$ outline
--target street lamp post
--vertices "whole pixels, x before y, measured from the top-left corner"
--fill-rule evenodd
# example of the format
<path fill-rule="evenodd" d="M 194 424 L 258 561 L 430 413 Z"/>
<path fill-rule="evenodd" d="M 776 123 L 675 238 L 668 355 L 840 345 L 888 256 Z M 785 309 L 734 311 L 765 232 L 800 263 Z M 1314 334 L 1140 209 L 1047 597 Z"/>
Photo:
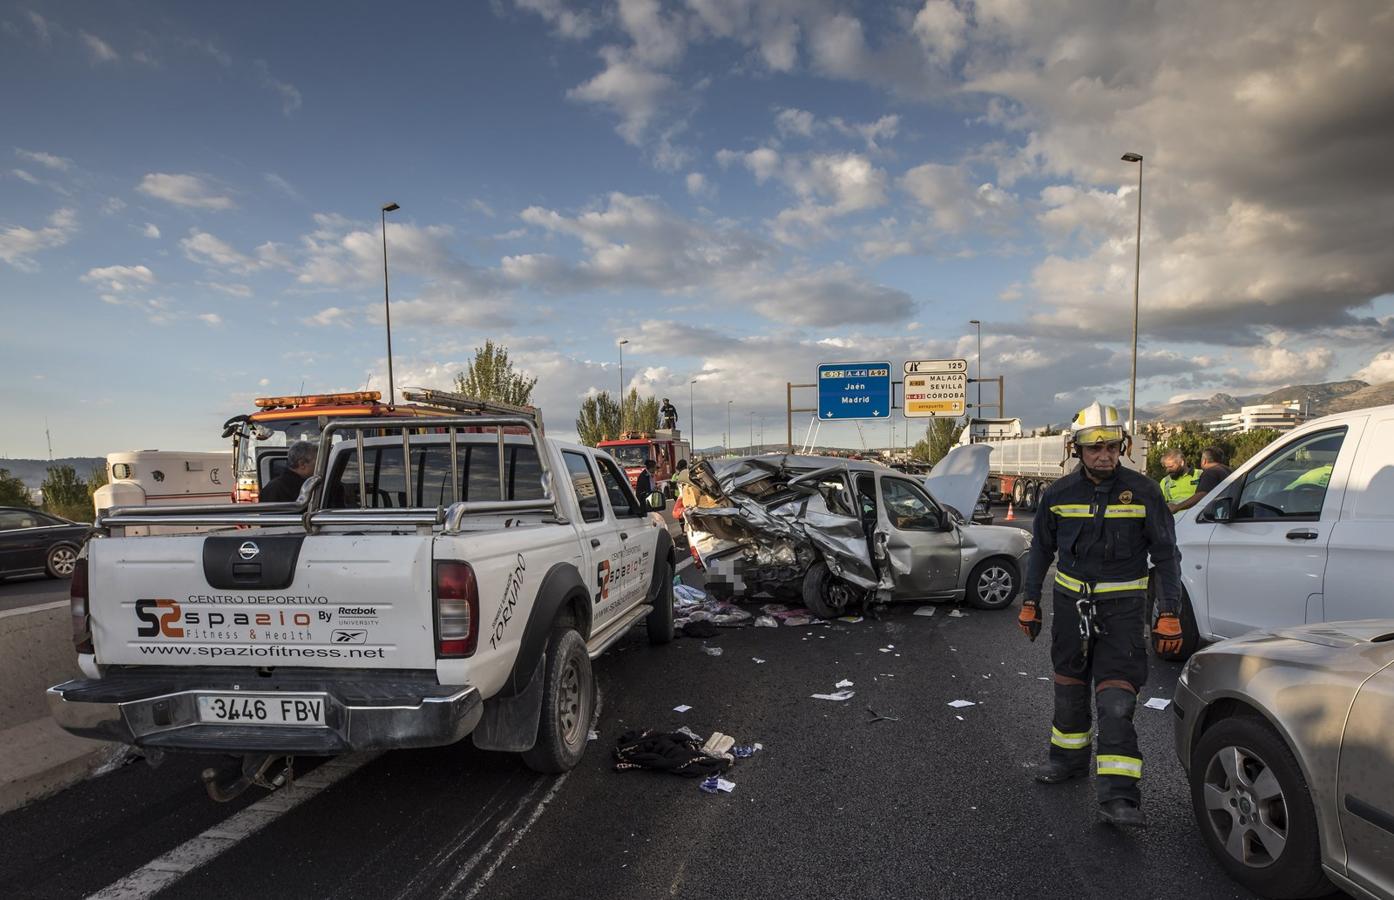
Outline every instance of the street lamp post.
<path fill-rule="evenodd" d="M 755 442 L 754 439 L 754 428 L 755 412 L 750 410 L 749 415 L 749 429 L 750 431 L 748 447 L 753 451 Z"/>
<path fill-rule="evenodd" d="M 695 426 L 695 412 L 694 393 L 696 380 L 692 379 L 689 383 L 690 390 L 689 411 L 689 444 L 694 451 L 696 447 Z"/>
<path fill-rule="evenodd" d="M 390 315 L 390 303 L 388 281 L 388 270 L 385 219 L 387 213 L 401 209 L 396 202 L 381 205 L 384 281 L 384 297 L 387 344 L 387 361 L 389 372 L 389 389 L 387 399 L 389 409 L 395 402 L 395 387 L 393 373 Z"/>
<path fill-rule="evenodd" d="M 728 426 L 726 434 L 728 453 L 731 448 L 731 444 L 733 441 L 731 430 L 731 407 L 733 401 L 729 400 L 727 402 L 727 410 Z"/>
<path fill-rule="evenodd" d="M 981 343 L 981 320 L 970 320 L 970 324 L 974 325 L 977 330 L 977 355 L 976 366 L 977 374 L 976 378 L 977 382 L 977 411 L 974 418 L 981 417 L 982 398 Z"/>
<path fill-rule="evenodd" d="M 621 410 L 623 410 L 624 396 L 623 361 L 623 346 L 630 342 L 626 339 L 622 339 L 618 341 L 619 353 L 619 399 Z"/>
<path fill-rule="evenodd" d="M 1136 235 L 1134 301 L 1132 336 L 1132 365 L 1129 407 L 1129 428 L 1130 434 L 1136 433 L 1136 396 L 1139 314 L 1140 257 L 1142 209 L 1143 156 L 1129 151 L 1121 157 L 1122 161 L 1138 164 L 1138 194 Z"/>

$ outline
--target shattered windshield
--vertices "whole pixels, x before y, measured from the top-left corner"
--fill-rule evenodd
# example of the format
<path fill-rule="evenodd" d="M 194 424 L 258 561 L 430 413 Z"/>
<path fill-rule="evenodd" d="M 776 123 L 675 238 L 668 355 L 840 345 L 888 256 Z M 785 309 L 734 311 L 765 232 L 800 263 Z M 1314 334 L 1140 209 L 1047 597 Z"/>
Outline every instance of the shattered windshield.
<path fill-rule="evenodd" d="M 650 455 L 650 448 L 645 444 L 609 446 L 602 448 L 609 453 L 622 465 L 628 467 L 642 467 Z"/>

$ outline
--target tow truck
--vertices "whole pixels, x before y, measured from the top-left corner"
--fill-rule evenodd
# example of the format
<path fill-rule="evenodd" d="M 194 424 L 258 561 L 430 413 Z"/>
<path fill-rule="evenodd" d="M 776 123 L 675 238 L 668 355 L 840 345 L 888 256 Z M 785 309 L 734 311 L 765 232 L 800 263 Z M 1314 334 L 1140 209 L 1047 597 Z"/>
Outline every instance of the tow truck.
<path fill-rule="evenodd" d="M 619 438 L 599 441 L 596 446 L 608 452 L 623 466 L 632 487 L 636 487 L 639 474 L 643 471 L 646 459 L 653 458 L 656 464 L 653 479 L 655 490 L 662 490 L 675 473 L 679 461 L 691 459 L 690 443 L 683 437 L 678 429 L 659 429 L 652 432 L 622 432 Z"/>

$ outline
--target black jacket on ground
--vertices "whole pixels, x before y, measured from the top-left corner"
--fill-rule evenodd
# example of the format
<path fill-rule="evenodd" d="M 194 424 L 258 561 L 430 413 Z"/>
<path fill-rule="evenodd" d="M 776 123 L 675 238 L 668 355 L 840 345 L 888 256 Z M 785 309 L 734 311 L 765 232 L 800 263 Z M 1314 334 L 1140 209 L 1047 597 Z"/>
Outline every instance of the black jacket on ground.
<path fill-rule="evenodd" d="M 1180 555 L 1176 545 L 1174 519 L 1157 484 L 1140 473 L 1119 467 L 1113 477 L 1097 485 L 1087 478 L 1082 467 L 1050 484 L 1041 496 L 1035 515 L 1024 590 L 1026 600 L 1038 601 L 1042 594 L 1042 581 L 1058 553 L 1057 571 L 1084 582 L 1124 582 L 1148 577 L 1150 560 L 1156 571 L 1159 609 L 1178 610 L 1180 595 Z"/>
<path fill-rule="evenodd" d="M 282 473 L 265 485 L 259 493 L 259 502 L 292 502 L 298 499 L 299 493 L 303 484 L 306 479 L 287 467 Z"/>

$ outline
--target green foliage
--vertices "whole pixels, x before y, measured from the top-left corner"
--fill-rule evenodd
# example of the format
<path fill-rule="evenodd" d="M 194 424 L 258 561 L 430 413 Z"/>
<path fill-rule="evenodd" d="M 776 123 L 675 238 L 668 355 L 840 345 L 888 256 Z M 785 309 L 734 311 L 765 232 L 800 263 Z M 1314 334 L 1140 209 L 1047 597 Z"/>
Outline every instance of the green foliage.
<path fill-rule="evenodd" d="M 621 411 L 619 405 L 607 392 L 603 391 L 586 398 L 582 403 L 576 423 L 576 427 L 581 443 L 593 447 L 601 440 L 618 437 L 621 430 Z"/>
<path fill-rule="evenodd" d="M 658 429 L 660 404 L 657 397 L 640 398 L 636 389 L 631 388 L 629 394 L 624 398 L 622 416 L 622 431 L 645 432 L 650 433 Z"/>
<path fill-rule="evenodd" d="M 103 486 L 109 483 L 109 475 L 107 467 L 104 463 L 93 467 L 91 474 L 87 482 L 87 491 L 89 500 L 93 498 L 97 490 Z"/>
<path fill-rule="evenodd" d="M 49 466 L 47 476 L 41 487 L 45 510 L 59 516 L 77 521 L 92 521 L 94 517 L 93 505 L 85 482 L 79 478 L 71 465 Z"/>
<path fill-rule="evenodd" d="M 0 506 L 25 507 L 33 507 L 28 488 L 21 479 L 12 475 L 8 469 L 0 467 Z"/>
<path fill-rule="evenodd" d="M 1162 454 L 1171 449 L 1180 450 L 1185 458 L 1187 465 L 1193 468 L 1200 468 L 1201 451 L 1208 446 L 1218 446 L 1226 452 L 1229 467 L 1236 467 L 1275 440 L 1280 433 L 1271 429 L 1263 429 L 1237 434 L 1216 434 L 1209 431 L 1198 421 L 1181 422 L 1181 430 L 1160 438 L 1154 426 L 1143 426 L 1142 430 L 1151 442 L 1147 456 L 1146 473 L 1152 479 L 1159 480 L 1166 474 L 1161 462 Z"/>
<path fill-rule="evenodd" d="M 487 340 L 483 348 L 476 348 L 475 357 L 465 371 L 456 374 L 455 391 L 470 397 L 501 402 L 519 406 L 529 406 L 537 378 L 528 378 L 514 371 L 507 348 Z"/>
<path fill-rule="evenodd" d="M 934 465 L 940 461 L 956 444 L 965 426 L 955 418 L 934 418 L 926 429 L 926 436 L 915 444 L 911 452 L 912 458 Z"/>

